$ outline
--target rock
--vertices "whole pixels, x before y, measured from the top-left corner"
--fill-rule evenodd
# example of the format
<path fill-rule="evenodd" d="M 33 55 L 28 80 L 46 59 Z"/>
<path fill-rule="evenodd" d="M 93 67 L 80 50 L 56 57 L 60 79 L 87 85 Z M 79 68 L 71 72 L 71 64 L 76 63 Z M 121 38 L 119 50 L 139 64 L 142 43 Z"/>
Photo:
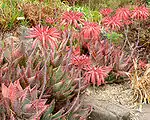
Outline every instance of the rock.
<path fill-rule="evenodd" d="M 140 120 L 150 120 L 150 105 L 149 104 L 145 104 L 144 106 L 143 104 L 143 108 L 141 114 L 140 112 L 140 116 L 142 116 L 142 119 Z"/>
<path fill-rule="evenodd" d="M 89 87 L 84 95 L 83 94 L 82 100 L 82 104 L 85 106 L 89 105 L 93 107 L 93 111 L 91 113 L 88 117 L 87 120 L 150 120 L 150 104 L 143 104 L 141 110 L 140 104 L 132 104 L 128 102 L 130 100 L 127 100 L 131 94 L 132 93 L 128 94 L 126 93 L 130 91 L 131 90 L 126 89 L 125 85 L 105 85 L 105 89 L 100 89 L 104 87 L 99 88 L 94 94 L 94 90 L 90 88 Z"/>
<path fill-rule="evenodd" d="M 82 102 L 85 106 L 88 105 L 92 106 L 93 107 L 93 111 L 92 112 L 87 119 L 88 120 L 133 120 L 135 119 L 131 119 L 139 114 L 135 115 L 135 109 L 132 109 L 129 107 L 134 106 L 130 100 L 132 96 L 132 91 L 127 83 L 123 84 L 115 84 L 107 85 L 109 84 L 100 87 L 94 90 L 92 87 L 89 87 L 84 95 L 83 99 L 82 97 L 83 102 Z"/>
<path fill-rule="evenodd" d="M 88 104 L 90 103 L 91 106 L 93 106 L 93 110 L 89 117 L 88 116 L 88 120 L 129 120 L 130 118 L 130 110 L 126 108 L 123 106 L 119 105 L 106 101 L 100 101 L 96 99 L 91 99 L 90 102 L 87 102 L 87 101 L 83 103 L 85 104 L 87 103 Z"/>

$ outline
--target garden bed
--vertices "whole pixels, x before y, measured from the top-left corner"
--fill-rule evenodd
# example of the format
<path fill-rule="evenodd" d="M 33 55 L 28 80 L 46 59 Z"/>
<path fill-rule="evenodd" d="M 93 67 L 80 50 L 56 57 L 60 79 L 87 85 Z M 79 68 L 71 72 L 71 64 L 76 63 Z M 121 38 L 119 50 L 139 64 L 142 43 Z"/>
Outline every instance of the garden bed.
<path fill-rule="evenodd" d="M 146 104 L 150 103 L 150 56 L 149 52 L 150 44 L 149 40 L 150 32 L 149 22 L 150 18 L 150 10 L 148 4 L 144 0 L 134 3 L 136 0 L 97 0 L 97 5 L 93 4 L 91 0 L 81 1 L 69 0 L 26 0 L 22 1 L 14 0 L 4 0 L 0 2 L 0 60 L 0 120 L 75 120 L 149 120 L 150 112 L 150 107 Z M 83 3 L 87 1 L 87 5 Z"/>

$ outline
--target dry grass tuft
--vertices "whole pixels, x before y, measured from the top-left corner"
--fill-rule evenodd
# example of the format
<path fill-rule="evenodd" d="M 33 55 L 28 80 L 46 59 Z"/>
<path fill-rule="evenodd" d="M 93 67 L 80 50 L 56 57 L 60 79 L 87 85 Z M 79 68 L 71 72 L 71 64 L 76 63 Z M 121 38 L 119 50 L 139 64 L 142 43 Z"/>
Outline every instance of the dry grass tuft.
<path fill-rule="evenodd" d="M 134 65 L 134 69 L 133 72 L 129 73 L 127 73 L 128 76 L 131 81 L 132 88 L 134 91 L 134 95 L 133 100 L 134 102 L 143 103 L 143 102 L 146 103 L 150 103 L 150 64 L 146 64 L 146 68 L 145 69 L 141 69 L 137 61 L 138 60 L 133 60 Z"/>
<path fill-rule="evenodd" d="M 39 10 L 39 6 L 40 5 L 31 3 L 27 3 L 25 4 L 24 4 L 21 6 L 23 10 L 25 18 L 28 20 L 30 21 L 28 22 L 32 23 L 30 24 L 34 26 L 38 24 L 40 17 L 39 19 L 40 8 Z M 54 13 L 53 8 L 52 8 L 49 6 L 44 6 L 43 4 L 41 11 L 41 19 L 45 20 L 47 17 L 50 17 L 54 15 Z"/>

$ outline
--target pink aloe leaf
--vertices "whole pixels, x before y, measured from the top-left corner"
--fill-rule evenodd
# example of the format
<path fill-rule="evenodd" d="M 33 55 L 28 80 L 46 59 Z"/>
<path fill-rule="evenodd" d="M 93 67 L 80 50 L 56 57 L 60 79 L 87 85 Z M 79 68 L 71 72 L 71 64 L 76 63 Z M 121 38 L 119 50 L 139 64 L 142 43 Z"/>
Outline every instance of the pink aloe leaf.
<path fill-rule="evenodd" d="M 4 84 L 3 82 L 2 85 L 2 93 L 3 97 L 4 97 L 8 98 L 9 96 L 9 90 Z"/>

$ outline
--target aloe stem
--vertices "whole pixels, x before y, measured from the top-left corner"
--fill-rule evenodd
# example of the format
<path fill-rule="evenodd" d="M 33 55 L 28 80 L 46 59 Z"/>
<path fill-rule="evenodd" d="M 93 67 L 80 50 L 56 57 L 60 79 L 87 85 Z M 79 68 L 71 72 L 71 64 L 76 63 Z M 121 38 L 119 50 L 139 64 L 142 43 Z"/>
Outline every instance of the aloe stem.
<path fill-rule="evenodd" d="M 46 85 L 46 83 L 47 79 L 46 81 L 47 69 L 47 65 L 46 67 L 47 63 L 48 57 L 46 59 L 46 50 L 44 48 L 44 61 L 45 59 L 44 66 L 44 78 L 42 90 L 40 95 L 39 99 L 41 99 L 44 92 L 45 87 Z"/>
<path fill-rule="evenodd" d="M 124 46 L 123 44 L 122 51 L 124 49 L 128 41 L 128 43 L 131 50 L 131 46 L 128 39 L 128 24 L 126 29 L 124 29 L 125 39 Z"/>

